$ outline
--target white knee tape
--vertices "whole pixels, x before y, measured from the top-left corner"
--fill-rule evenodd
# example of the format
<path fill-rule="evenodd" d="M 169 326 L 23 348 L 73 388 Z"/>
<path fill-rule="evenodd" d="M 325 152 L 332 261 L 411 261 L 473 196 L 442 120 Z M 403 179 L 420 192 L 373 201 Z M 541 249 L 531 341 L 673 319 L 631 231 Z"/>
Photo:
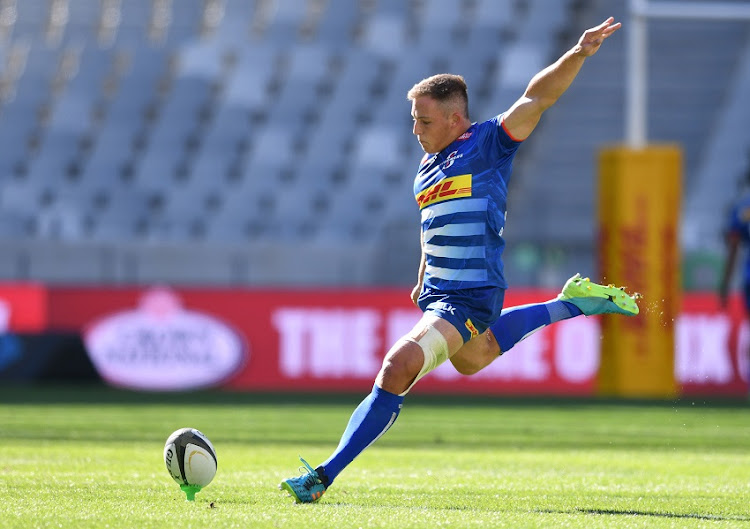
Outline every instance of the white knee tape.
<path fill-rule="evenodd" d="M 441 333 L 430 324 L 426 329 L 424 334 L 418 340 L 410 338 L 405 339 L 419 345 L 423 352 L 424 356 L 424 362 L 421 370 L 412 383 L 400 396 L 406 395 L 414 385 L 419 380 L 431 371 L 435 369 L 449 358 L 449 351 L 447 342 Z"/>

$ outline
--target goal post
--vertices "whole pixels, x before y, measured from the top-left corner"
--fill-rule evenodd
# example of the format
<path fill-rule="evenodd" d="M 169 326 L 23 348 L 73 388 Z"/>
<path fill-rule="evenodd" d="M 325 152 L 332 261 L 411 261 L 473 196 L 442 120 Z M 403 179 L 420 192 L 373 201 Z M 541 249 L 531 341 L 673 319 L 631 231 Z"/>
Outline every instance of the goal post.
<path fill-rule="evenodd" d="M 750 4 L 717 1 L 705 2 L 689 2 L 658 0 L 629 0 L 626 62 L 625 145 L 600 149 L 598 162 L 599 184 L 599 273 L 608 282 L 625 285 L 643 294 L 638 317 L 604 316 L 602 322 L 602 354 L 598 380 L 598 394 L 611 396 L 673 398 L 678 390 L 674 374 L 675 319 L 679 311 L 681 294 L 679 231 L 682 196 L 682 152 L 678 145 L 649 145 L 647 132 L 648 44 L 647 22 L 651 19 L 750 20 Z"/>
<path fill-rule="evenodd" d="M 680 306 L 680 255 L 678 242 L 681 188 L 681 151 L 677 145 L 663 145 L 635 150 L 623 147 L 604 148 L 599 155 L 600 184 L 599 189 L 599 265 L 603 281 L 628 286 L 630 292 L 638 292 L 644 297 L 639 301 L 640 315 L 633 317 L 606 315 L 602 317 L 602 351 L 597 390 L 601 395 L 657 398 L 672 398 L 677 392 L 674 371 L 674 322 Z"/>
<path fill-rule="evenodd" d="M 688 2 L 661 0 L 629 0 L 629 15 L 627 35 L 626 72 L 626 95 L 625 108 L 626 112 L 625 137 L 628 146 L 635 149 L 645 147 L 647 140 L 647 122 L 648 50 L 647 24 L 649 19 L 678 19 L 711 21 L 724 20 L 750 20 L 750 3 L 738 3 L 717 1 L 705 2 Z"/>

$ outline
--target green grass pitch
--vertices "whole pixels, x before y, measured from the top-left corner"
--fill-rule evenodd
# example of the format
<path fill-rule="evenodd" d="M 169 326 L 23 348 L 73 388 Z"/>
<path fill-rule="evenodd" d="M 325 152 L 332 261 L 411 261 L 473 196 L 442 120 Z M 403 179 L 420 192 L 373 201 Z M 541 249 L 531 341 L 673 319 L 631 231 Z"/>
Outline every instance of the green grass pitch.
<path fill-rule="evenodd" d="M 296 505 L 276 487 L 280 480 L 297 472 L 299 453 L 315 465 L 330 454 L 360 396 L 319 397 L 269 396 L 211 393 L 148 395 L 93 388 L 85 389 L 7 387 L 0 389 L 0 527 L 10 528 L 316 528 L 497 528 L 633 528 L 750 527 L 750 406 L 744 404 L 598 402 L 409 397 L 394 428 L 348 467 L 318 505 Z M 163 443 L 171 432 L 183 426 L 198 427 L 214 442 L 220 467 L 214 481 L 190 503 L 169 476 L 162 460 Z"/>

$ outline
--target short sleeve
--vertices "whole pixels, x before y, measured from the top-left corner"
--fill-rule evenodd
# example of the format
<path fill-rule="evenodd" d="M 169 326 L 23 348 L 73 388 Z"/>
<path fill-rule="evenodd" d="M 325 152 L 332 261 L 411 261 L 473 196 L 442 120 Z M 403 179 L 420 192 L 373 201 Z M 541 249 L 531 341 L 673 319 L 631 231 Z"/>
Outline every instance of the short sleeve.
<path fill-rule="evenodd" d="M 499 160 L 503 160 L 514 156 L 518 148 L 522 142 L 514 139 L 505 128 L 502 122 L 502 115 L 499 115 L 481 124 L 480 129 L 482 148 L 492 159 Z"/>

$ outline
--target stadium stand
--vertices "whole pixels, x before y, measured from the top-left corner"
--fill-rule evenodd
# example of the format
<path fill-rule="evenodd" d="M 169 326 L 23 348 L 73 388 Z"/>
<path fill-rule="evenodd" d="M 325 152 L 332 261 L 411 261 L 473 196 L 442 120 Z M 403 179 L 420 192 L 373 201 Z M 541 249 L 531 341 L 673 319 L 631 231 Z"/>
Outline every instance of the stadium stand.
<path fill-rule="evenodd" d="M 469 81 L 472 119 L 485 119 L 505 109 L 519 96 L 531 76 L 570 46 L 580 31 L 611 14 L 627 22 L 625 3 L 606 0 L 47 0 L 0 0 L 0 278 L 78 283 L 173 282 L 219 284 L 411 284 L 419 258 L 417 214 L 409 189 L 421 152 L 412 136 L 406 90 L 420 78 L 445 70 L 463 74 Z M 592 61 L 521 151 L 517 160 L 509 210 L 507 271 L 513 284 L 557 285 L 575 269 L 594 270 L 595 244 L 596 148 L 622 140 L 625 39 L 617 37 Z M 718 228 L 714 210 L 734 193 L 731 176 L 740 171 L 748 138 L 745 97 L 750 89 L 750 30 L 742 22 L 658 22 L 651 24 L 650 139 L 682 143 L 685 154 L 686 216 L 696 219 L 683 237 L 696 248 Z"/>

